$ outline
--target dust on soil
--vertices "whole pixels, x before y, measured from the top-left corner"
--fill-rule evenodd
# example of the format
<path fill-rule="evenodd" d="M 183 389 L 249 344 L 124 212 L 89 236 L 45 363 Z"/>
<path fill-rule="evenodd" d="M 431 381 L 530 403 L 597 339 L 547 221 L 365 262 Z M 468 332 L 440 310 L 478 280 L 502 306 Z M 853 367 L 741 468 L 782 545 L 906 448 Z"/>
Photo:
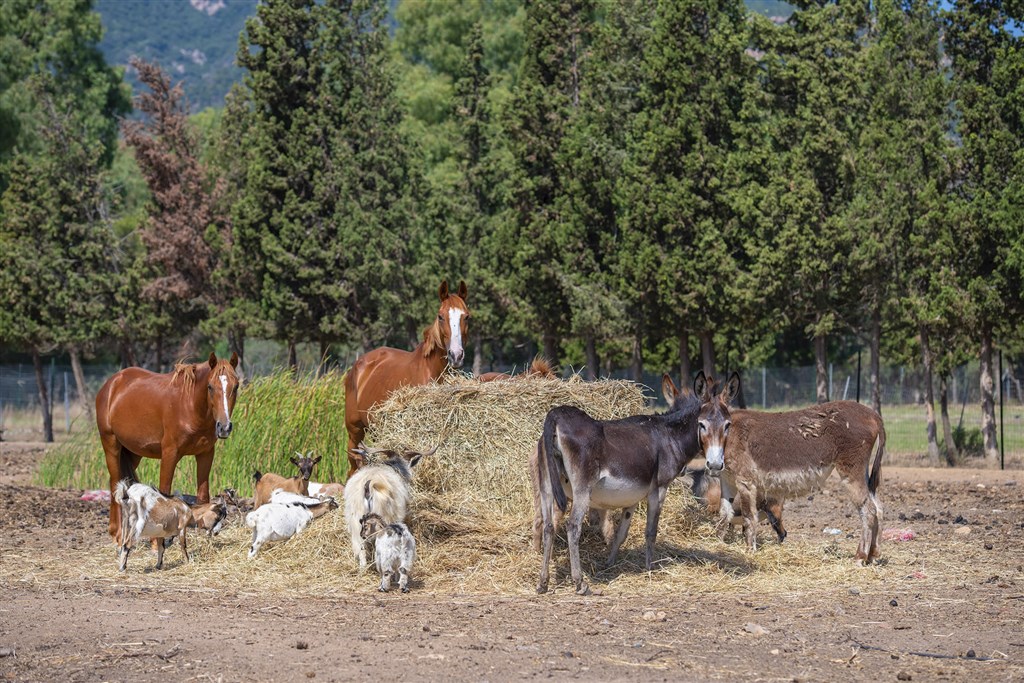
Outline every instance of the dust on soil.
<path fill-rule="evenodd" d="M 433 593 L 427 585 L 409 594 L 361 594 L 346 598 L 254 594 L 234 591 L 112 587 L 107 581 L 38 582 L 30 577 L 42 558 L 63 557 L 73 565 L 77 552 L 110 542 L 106 535 L 106 503 L 80 501 L 81 491 L 48 490 L 30 484 L 43 450 L 40 446 L 3 443 L 0 452 L 0 563 L 19 561 L 18 572 L 3 571 L 0 583 L 0 679 L 35 681 L 161 680 L 342 681 L 372 677 L 405 680 L 499 680 L 539 678 L 601 680 L 758 680 L 817 681 L 834 679 L 884 681 L 978 680 L 995 681 L 1024 679 L 1024 554 L 1021 549 L 1024 532 L 1024 472 L 886 468 L 880 493 L 886 512 L 885 527 L 912 527 L 921 537 L 909 543 L 943 543 L 959 525 L 969 524 L 968 542 L 953 544 L 947 565 L 931 568 L 942 580 L 921 581 L 920 589 L 858 591 L 854 586 L 857 569 L 851 566 L 851 587 L 771 594 L 660 592 L 655 575 L 650 592 L 634 596 L 574 596 L 565 586 L 545 597 Z M 820 534 L 823 526 L 857 525 L 833 478 L 822 493 L 786 504 L 785 520 L 791 539 Z M 983 553 L 1003 570 L 984 579 L 966 581 L 957 572 Z M 562 549 L 555 562 L 568 562 Z"/>

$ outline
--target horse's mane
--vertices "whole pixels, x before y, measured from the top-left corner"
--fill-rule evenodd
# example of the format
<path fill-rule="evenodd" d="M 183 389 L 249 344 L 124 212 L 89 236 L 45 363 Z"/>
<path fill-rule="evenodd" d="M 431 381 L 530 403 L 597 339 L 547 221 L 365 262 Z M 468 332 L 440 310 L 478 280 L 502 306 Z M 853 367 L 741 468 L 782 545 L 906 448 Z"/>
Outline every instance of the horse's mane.
<path fill-rule="evenodd" d="M 424 357 L 428 356 L 436 349 L 442 352 L 446 350 L 442 339 L 439 321 L 434 321 L 436 322 L 425 330 L 422 344 Z"/>
<path fill-rule="evenodd" d="M 194 387 L 196 379 L 196 364 L 180 363 L 175 364 L 170 381 L 172 385 L 180 379 L 182 382 L 184 392 L 191 393 Z"/>

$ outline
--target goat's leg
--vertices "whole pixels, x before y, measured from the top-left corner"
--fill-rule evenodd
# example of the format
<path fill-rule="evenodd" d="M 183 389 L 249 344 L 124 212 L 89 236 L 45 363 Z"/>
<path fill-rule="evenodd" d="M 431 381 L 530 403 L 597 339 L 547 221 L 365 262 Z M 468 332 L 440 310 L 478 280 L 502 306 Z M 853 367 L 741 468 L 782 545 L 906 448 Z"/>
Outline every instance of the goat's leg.
<path fill-rule="evenodd" d="M 129 542 L 129 538 L 126 534 L 121 537 L 125 539 L 120 549 L 120 557 L 119 572 L 125 572 L 126 570 L 127 563 L 131 548 Z"/>
<path fill-rule="evenodd" d="M 638 505 L 634 505 L 623 509 L 623 514 L 618 526 L 617 530 L 612 540 L 606 568 L 609 568 L 615 564 L 619 550 L 628 533 L 632 518 Z"/>
<path fill-rule="evenodd" d="M 189 553 L 187 547 L 187 526 L 182 528 L 181 529 L 179 535 L 181 548 L 186 562 L 191 564 L 192 558 Z"/>
<path fill-rule="evenodd" d="M 402 593 L 408 593 L 409 591 L 408 585 L 409 579 L 409 569 L 404 564 L 399 567 L 399 586 Z"/>
<path fill-rule="evenodd" d="M 733 486 L 723 479 L 720 479 L 720 490 L 719 519 L 716 525 L 716 533 L 723 542 L 732 525 L 732 521 L 736 514 L 732 501 L 735 497 L 736 492 Z"/>
<path fill-rule="evenodd" d="M 667 491 L 667 485 L 660 486 L 648 495 L 648 501 L 647 520 L 645 532 L 645 553 L 646 569 L 649 571 L 653 568 L 654 546 L 656 540 L 658 525 L 662 508 Z"/>
<path fill-rule="evenodd" d="M 379 589 L 380 592 L 388 592 L 391 584 L 392 574 L 393 574 L 392 569 L 388 568 L 382 571 L 382 576 L 381 583 Z"/>
<path fill-rule="evenodd" d="M 165 549 L 163 543 L 157 543 L 157 562 L 155 568 L 159 570 L 163 568 L 163 560 Z"/>
<path fill-rule="evenodd" d="M 254 558 L 257 554 L 262 544 L 262 540 L 259 539 L 258 528 L 253 528 L 253 535 L 251 543 L 250 550 L 248 554 L 248 558 L 250 559 Z"/>

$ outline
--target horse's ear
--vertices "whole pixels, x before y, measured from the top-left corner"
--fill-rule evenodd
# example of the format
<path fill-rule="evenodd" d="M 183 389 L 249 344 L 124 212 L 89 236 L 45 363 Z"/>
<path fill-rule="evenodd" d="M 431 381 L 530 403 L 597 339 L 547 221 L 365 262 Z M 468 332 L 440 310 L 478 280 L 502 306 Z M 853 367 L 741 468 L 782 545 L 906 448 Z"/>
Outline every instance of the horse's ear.
<path fill-rule="evenodd" d="M 447 281 L 445 278 L 441 283 L 439 290 L 439 297 L 440 301 L 444 302 L 448 298 L 449 294 L 449 290 Z"/>
<path fill-rule="evenodd" d="M 457 292 L 458 296 L 465 301 L 468 294 L 468 290 L 466 285 L 464 281 L 460 280 Z"/>
<path fill-rule="evenodd" d="M 740 382 L 741 382 L 739 373 L 734 371 L 727 383 L 723 397 L 726 403 L 729 403 L 733 401 L 739 393 L 740 389 Z"/>
<path fill-rule="evenodd" d="M 230 363 L 233 368 L 237 368 L 239 360 L 238 353 L 233 351 L 230 359 Z"/>
<path fill-rule="evenodd" d="M 699 397 L 703 401 L 707 401 L 708 382 L 703 370 L 700 370 L 694 380 L 693 388 L 695 395 Z"/>
<path fill-rule="evenodd" d="M 217 364 L 217 357 L 215 352 L 211 352 L 208 361 L 209 365 L 211 369 L 215 368 Z"/>
<path fill-rule="evenodd" d="M 669 374 L 665 373 L 663 376 L 662 389 L 663 396 L 668 404 L 672 404 L 678 395 L 679 391 L 673 380 Z"/>

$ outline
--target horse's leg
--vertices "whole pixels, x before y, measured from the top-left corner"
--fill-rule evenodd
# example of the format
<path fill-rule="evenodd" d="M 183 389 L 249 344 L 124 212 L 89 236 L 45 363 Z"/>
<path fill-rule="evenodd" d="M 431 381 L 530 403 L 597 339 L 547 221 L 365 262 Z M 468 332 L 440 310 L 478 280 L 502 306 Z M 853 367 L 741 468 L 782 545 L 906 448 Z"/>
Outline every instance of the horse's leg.
<path fill-rule="evenodd" d="M 653 568 L 654 546 L 656 539 L 659 520 L 665 497 L 667 493 L 668 485 L 658 487 L 648 495 L 648 501 L 647 520 L 645 534 L 645 552 L 646 568 L 649 572 Z"/>
<path fill-rule="evenodd" d="M 346 479 L 359 469 L 362 464 L 362 458 L 352 453 L 352 449 L 362 444 L 365 436 L 365 428 L 358 423 L 351 423 L 347 425 L 348 439 L 348 445 L 347 454 L 349 467 Z"/>
<path fill-rule="evenodd" d="M 638 505 L 634 505 L 623 509 L 623 514 L 611 543 L 609 557 L 606 568 L 613 566 L 617 559 L 618 552 L 628 533 L 632 518 Z"/>
<path fill-rule="evenodd" d="M 196 461 L 197 503 L 208 503 L 210 500 L 209 485 L 209 478 L 212 466 L 214 455 L 214 450 L 212 447 L 209 451 L 195 456 Z"/>
<path fill-rule="evenodd" d="M 171 495 L 174 471 L 180 458 L 176 444 L 171 442 L 166 442 L 161 444 L 161 453 L 159 477 L 160 481 L 159 489 L 162 494 L 169 497 Z"/>
<path fill-rule="evenodd" d="M 120 506 L 114 498 L 115 489 L 122 476 L 120 465 L 120 457 L 121 447 L 116 438 L 111 434 L 103 434 L 100 438 L 104 453 L 109 475 L 110 491 L 111 496 L 108 531 L 116 546 L 120 547 L 124 544 L 120 532 L 121 523 Z"/>
<path fill-rule="evenodd" d="M 589 491 L 584 487 L 574 487 L 573 491 L 577 494 L 573 501 L 572 509 L 567 522 L 567 531 L 570 559 L 570 569 L 573 582 L 576 587 L 576 594 L 584 595 L 589 592 L 589 588 L 583 583 L 579 549 L 579 542 L 583 521 L 589 509 Z"/>

